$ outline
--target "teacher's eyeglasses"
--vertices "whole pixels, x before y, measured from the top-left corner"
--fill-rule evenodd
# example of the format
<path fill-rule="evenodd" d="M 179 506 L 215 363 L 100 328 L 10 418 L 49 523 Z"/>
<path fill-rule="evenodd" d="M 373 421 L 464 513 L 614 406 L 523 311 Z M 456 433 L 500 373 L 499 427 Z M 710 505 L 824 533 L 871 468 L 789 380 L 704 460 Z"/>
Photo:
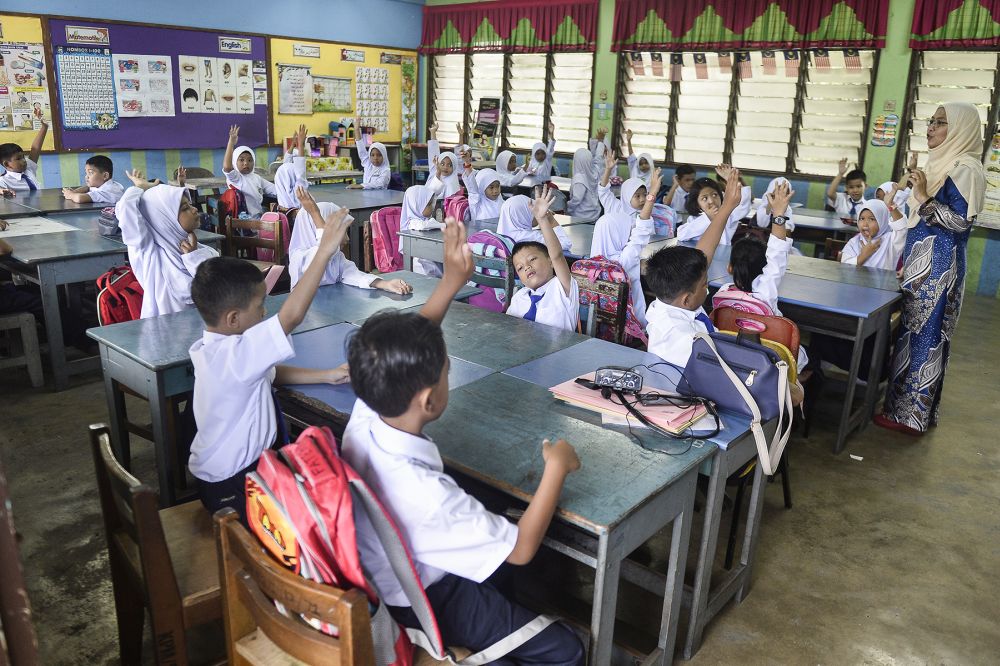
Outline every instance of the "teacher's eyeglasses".
<path fill-rule="evenodd" d="M 927 128 L 947 126 L 948 125 L 947 121 L 931 118 L 927 120 Z"/>

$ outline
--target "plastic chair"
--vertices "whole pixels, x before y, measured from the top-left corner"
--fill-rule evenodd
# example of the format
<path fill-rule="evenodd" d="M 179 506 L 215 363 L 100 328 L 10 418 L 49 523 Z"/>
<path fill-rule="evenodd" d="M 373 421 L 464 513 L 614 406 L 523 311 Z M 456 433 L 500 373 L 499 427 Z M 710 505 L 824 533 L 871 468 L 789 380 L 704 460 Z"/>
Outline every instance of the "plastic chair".
<path fill-rule="evenodd" d="M 514 291 L 514 271 L 510 257 L 493 257 L 473 253 L 473 260 L 476 271 L 471 279 L 476 285 L 487 289 L 479 297 L 486 297 L 481 300 L 473 300 L 478 297 L 470 298 L 469 304 L 501 313 L 509 304 Z M 502 304 L 497 297 L 488 290 L 504 290 L 504 299 Z"/>
<path fill-rule="evenodd" d="M 403 257 L 399 249 L 399 236 L 402 208 L 397 206 L 383 207 L 371 214 L 370 221 L 373 245 L 374 261 L 377 269 L 383 273 L 397 271 L 403 269 Z"/>
<path fill-rule="evenodd" d="M 721 307 L 712 310 L 710 317 L 716 328 L 721 331 L 738 332 L 742 329 L 747 329 L 760 334 L 761 338 L 782 344 L 791 352 L 793 359 L 797 358 L 800 342 L 800 335 L 797 325 L 788 318 L 771 315 L 762 315 L 741 311 L 731 307 Z"/>

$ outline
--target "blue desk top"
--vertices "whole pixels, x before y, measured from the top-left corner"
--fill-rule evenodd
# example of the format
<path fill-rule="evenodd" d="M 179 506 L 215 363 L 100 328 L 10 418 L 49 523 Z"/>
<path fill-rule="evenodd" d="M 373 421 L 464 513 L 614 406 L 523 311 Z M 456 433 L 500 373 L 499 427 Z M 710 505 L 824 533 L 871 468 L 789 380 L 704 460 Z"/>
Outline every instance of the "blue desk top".
<path fill-rule="evenodd" d="M 779 287 L 779 306 L 784 303 L 829 313 L 868 318 L 901 298 L 901 293 L 869 287 L 839 283 L 807 276 L 786 273 Z M 722 278 L 712 276 L 717 272 L 717 263 L 713 261 L 709 282 L 710 286 L 717 289 L 732 279 L 727 274 Z"/>
<path fill-rule="evenodd" d="M 439 419 L 424 429 L 434 440 L 448 466 L 522 500 L 530 500 L 537 487 L 543 471 L 542 439 L 566 439 L 575 447 L 582 464 L 581 469 L 568 476 L 559 500 L 558 513 L 562 518 L 591 532 L 599 534 L 620 523 L 653 497 L 715 453 L 715 445 L 698 442 L 684 453 L 669 455 L 644 450 L 625 434 L 587 422 L 576 413 L 585 411 L 558 402 L 546 389 L 504 374 L 493 374 L 451 391 L 448 407 Z M 512 409 L 491 409 L 498 404 L 512 404 Z"/>
<path fill-rule="evenodd" d="M 38 189 L 30 194 L 18 193 L 14 200 L 18 204 L 42 213 L 51 213 L 64 211 L 99 210 L 107 206 L 102 203 L 78 203 L 66 200 L 60 188 Z"/>
<path fill-rule="evenodd" d="M 439 283 L 439 279 L 406 271 L 399 271 L 380 275 L 381 278 L 389 280 L 398 278 L 404 280 L 414 288 L 411 294 L 401 295 L 375 289 L 369 290 L 346 286 L 341 283 L 321 287 L 315 296 L 310 310 L 324 313 L 328 318 L 341 322 L 346 321 L 361 323 L 377 312 L 386 309 L 401 309 L 420 308 L 425 304 Z M 456 296 L 456 299 L 464 299 L 479 293 L 481 289 L 465 285 Z M 329 287 L 340 287 L 333 290 Z"/>
<path fill-rule="evenodd" d="M 286 364 L 291 366 L 318 369 L 333 368 L 347 361 L 346 346 L 348 335 L 358 329 L 355 324 L 343 323 L 294 334 L 293 339 L 296 356 Z M 307 397 L 323 402 L 339 412 L 346 414 L 351 413 L 356 397 L 350 385 L 310 384 L 312 385 L 292 385 L 287 387 Z M 449 373 L 449 388 L 453 390 L 493 373 L 489 368 L 451 357 Z"/>
<path fill-rule="evenodd" d="M 403 201 L 404 193 L 396 190 L 375 190 L 347 189 L 345 184 L 319 184 L 310 186 L 309 191 L 318 202 L 333 202 L 341 206 L 354 210 L 372 209 L 387 206 L 400 206 Z"/>
<path fill-rule="evenodd" d="M 571 257 L 578 258 L 585 258 L 590 256 L 593 236 L 596 227 L 592 224 L 573 224 L 562 228 L 572 243 L 572 247 L 566 254 Z M 654 235 L 643 251 L 642 258 L 648 258 L 658 250 L 671 244 L 674 240 L 666 237 Z"/>
<path fill-rule="evenodd" d="M 30 265 L 47 262 L 117 254 L 124 256 L 127 249 L 122 243 L 107 239 L 96 234 L 86 233 L 78 231 L 64 231 L 60 232 L 17 236 L 10 242 L 14 249 L 10 256 L 13 260 Z"/>
<path fill-rule="evenodd" d="M 793 222 L 797 228 L 810 229 L 849 234 L 855 234 L 859 231 L 855 225 L 845 225 L 835 213 L 828 214 L 834 217 L 813 215 L 801 209 L 794 210 Z"/>
<path fill-rule="evenodd" d="M 800 213 L 804 216 L 816 218 L 826 218 L 839 221 L 840 217 L 836 211 L 830 211 L 823 209 L 815 209 L 803 206 L 801 207 L 793 207 L 794 216 L 798 217 Z"/>
<path fill-rule="evenodd" d="M 400 231 L 399 235 L 423 239 L 444 244 L 443 229 L 431 229 L 426 231 L 406 230 Z M 466 224 L 467 235 L 471 235 L 480 231 L 486 231 L 497 232 L 498 219 L 473 220 Z"/>
<path fill-rule="evenodd" d="M 100 210 L 80 210 L 75 211 L 56 213 L 45 215 L 49 218 L 68 224 L 81 230 L 100 234 L 100 228 L 98 221 Z M 194 232 L 200 243 L 207 244 L 220 245 L 225 236 L 199 229 Z M 105 238 L 121 243 L 121 234 L 111 236 L 105 236 Z"/>
<path fill-rule="evenodd" d="M 0 197 L 0 218 L 9 218 L 31 216 L 37 215 L 37 210 L 21 203 L 22 199 Z"/>

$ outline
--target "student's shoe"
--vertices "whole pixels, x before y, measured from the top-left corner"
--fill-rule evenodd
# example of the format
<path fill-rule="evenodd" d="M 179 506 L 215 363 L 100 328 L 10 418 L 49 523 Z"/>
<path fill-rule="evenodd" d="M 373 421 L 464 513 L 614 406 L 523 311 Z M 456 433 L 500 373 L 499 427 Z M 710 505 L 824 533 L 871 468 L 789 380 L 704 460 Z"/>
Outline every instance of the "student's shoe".
<path fill-rule="evenodd" d="M 919 437 L 923 435 L 923 432 L 897 422 L 887 417 L 883 414 L 879 414 L 873 417 L 873 422 L 878 426 L 886 429 L 896 431 L 914 437 Z"/>

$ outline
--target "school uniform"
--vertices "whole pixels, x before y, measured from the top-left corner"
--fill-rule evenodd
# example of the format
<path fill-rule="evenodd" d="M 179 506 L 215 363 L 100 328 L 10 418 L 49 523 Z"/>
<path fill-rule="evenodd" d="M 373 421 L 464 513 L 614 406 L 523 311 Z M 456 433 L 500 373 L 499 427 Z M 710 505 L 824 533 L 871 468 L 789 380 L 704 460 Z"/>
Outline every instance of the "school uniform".
<path fill-rule="evenodd" d="M 499 174 L 493 169 L 488 168 L 477 172 L 473 170 L 471 177 L 461 176 L 468 194 L 469 212 L 472 220 L 487 220 L 498 219 L 504 200 L 499 194 L 496 199 L 491 199 L 485 194 L 485 190 L 495 182 L 500 182 Z"/>
<path fill-rule="evenodd" d="M 587 149 L 580 148 L 574 154 L 571 190 L 567 210 L 568 214 L 574 218 L 585 220 L 597 220 L 600 216 L 602 211 L 597 192 L 598 179 L 595 173 L 595 167 L 596 155 Z"/>
<path fill-rule="evenodd" d="M 408 188 L 405 192 L 400 220 L 400 231 L 412 230 L 419 231 L 438 229 L 444 229 L 446 225 L 433 218 L 424 217 L 423 212 L 427 206 L 435 197 L 434 191 L 427 186 L 416 185 Z M 417 273 L 437 277 L 443 276 L 443 264 L 420 258 L 414 258 L 412 270 Z M 398 243 L 398 251 L 402 253 L 402 238 L 400 235 Z M 404 265 L 404 269 L 411 268 Z"/>
<path fill-rule="evenodd" d="M 279 207 L 286 210 L 299 208 L 301 204 L 295 192 L 298 185 L 308 189 L 309 184 L 306 178 L 306 158 L 301 156 L 294 156 L 291 161 L 283 164 L 276 170 L 274 180 L 275 194 Z"/>
<path fill-rule="evenodd" d="M 533 241 L 545 244 L 545 240 L 541 231 L 534 227 L 534 216 L 531 210 L 531 201 L 526 195 L 516 195 L 506 200 L 502 206 L 498 222 L 497 233 L 508 237 L 515 243 L 527 241 Z M 554 228 L 554 232 L 564 252 L 570 250 L 572 246 L 572 242 L 561 227 L 557 225 Z"/>
<path fill-rule="evenodd" d="M 909 210 L 908 201 L 913 191 L 908 187 L 901 190 L 898 190 L 893 198 L 893 203 L 902 214 L 904 218 L 909 218 Z M 887 181 L 876 188 L 886 193 L 890 192 L 895 185 L 894 181 Z M 879 198 L 876 194 L 876 198 Z"/>
<path fill-rule="evenodd" d="M 756 222 L 759 227 L 769 229 L 772 215 L 768 201 L 768 195 L 773 193 L 777 185 L 782 184 L 790 184 L 786 178 L 779 177 L 771 180 L 762 197 L 762 202 L 755 212 Z M 789 232 L 794 231 L 794 211 L 790 205 L 782 216 L 788 218 L 785 227 Z"/>
<path fill-rule="evenodd" d="M 320 240 L 325 230 L 317 228 L 310 214 L 305 208 L 298 212 L 290 243 L 288 266 L 292 289 L 296 285 L 311 263 L 318 250 Z M 342 283 L 365 289 L 373 289 L 372 284 L 379 277 L 363 272 L 338 249 L 325 268 L 319 285 Z M 329 202 L 321 202 L 317 205 L 322 216 L 326 218 L 340 208 L 337 204 Z"/>
<path fill-rule="evenodd" d="M 650 153 L 645 152 L 638 155 L 630 154 L 627 158 L 627 163 L 630 173 L 630 177 L 638 179 L 648 188 L 651 182 L 651 176 L 655 167 L 653 159 Z M 639 160 L 644 158 L 649 166 L 649 171 L 643 172 L 639 169 Z"/>
<path fill-rule="evenodd" d="M 90 187 L 86 193 L 93 203 L 102 203 L 108 205 L 115 205 L 124 195 L 125 189 L 122 184 L 112 179 L 110 179 L 97 188 Z"/>
<path fill-rule="evenodd" d="M 666 202 L 676 213 L 686 213 L 687 211 L 686 206 L 689 195 L 688 191 L 684 190 L 682 187 L 678 186 L 675 191 L 673 196 L 670 202 Z"/>
<path fill-rule="evenodd" d="M 510 159 L 515 156 L 513 152 L 506 150 L 498 154 L 495 164 L 496 171 L 499 175 L 502 187 L 510 187 L 518 185 L 528 174 L 519 166 L 512 171 L 508 168 Z"/>
<path fill-rule="evenodd" d="M 558 276 L 554 276 L 537 290 L 522 288 L 513 295 L 506 314 L 569 331 L 574 331 L 578 328 L 580 307 L 579 298 L 579 288 L 576 280 L 570 278 L 570 289 L 568 295 L 560 282 Z"/>
<path fill-rule="evenodd" d="M 652 219 L 644 220 L 639 218 L 640 212 L 631 206 L 630 201 L 636 190 L 643 186 L 639 179 L 630 178 L 622 184 L 620 200 L 613 195 L 610 185 L 598 185 L 598 194 L 606 212 L 595 225 L 590 253 L 591 257 L 600 256 L 620 264 L 629 276 L 631 297 L 634 315 L 641 325 L 645 325 L 646 302 L 641 283 L 641 255 L 655 229 Z"/>
<path fill-rule="evenodd" d="M 444 472 L 440 453 L 432 440 L 390 427 L 360 399 L 355 404 L 342 441 L 342 456 L 372 489 L 394 521 L 412 557 L 417 576 L 426 591 L 446 644 L 462 645 L 476 652 L 509 634 L 536 615 L 512 603 L 485 581 L 507 560 L 517 542 L 518 527 L 489 510 L 462 489 Z M 357 539 L 363 564 L 381 598 L 404 624 L 415 626 L 411 606 L 388 562 L 376 534 L 365 517 L 357 523 Z M 582 663 L 583 651 L 574 635 L 562 626 L 552 625 L 509 656 L 539 663 Z"/>
<path fill-rule="evenodd" d="M 388 154 L 384 144 L 377 142 L 371 142 L 371 136 L 362 134 L 357 138 L 357 145 L 359 156 L 364 172 L 362 185 L 363 189 L 387 189 L 391 179 L 391 170 L 389 163 Z M 378 150 L 382 157 L 382 163 L 379 167 L 371 163 L 370 156 L 370 150 Z"/>
<path fill-rule="evenodd" d="M 528 173 L 534 177 L 534 185 L 550 182 L 552 174 L 552 161 L 555 150 L 555 140 L 550 139 L 547 145 L 541 142 L 536 142 L 532 147 L 528 169 Z M 545 151 L 546 157 L 540 162 L 535 159 L 535 153 L 540 150 Z"/>
<path fill-rule="evenodd" d="M 34 161 L 26 157 L 26 167 L 24 172 L 14 172 L 8 169 L 0 178 L 0 185 L 17 193 L 21 193 L 26 194 L 39 189 L 37 174 L 38 164 Z"/>
<path fill-rule="evenodd" d="M 459 160 L 455 153 L 449 151 L 441 152 L 438 140 L 430 139 L 428 143 L 429 175 L 427 186 L 439 194 L 442 198 L 446 198 L 462 191 L 458 176 L 461 170 Z M 441 176 L 438 167 L 433 161 L 436 156 L 438 165 L 445 159 L 450 160 L 453 169 L 451 174 L 447 176 Z"/>
<path fill-rule="evenodd" d="M 646 329 L 649 339 L 647 348 L 649 352 L 680 368 L 684 368 L 691 354 L 695 334 L 709 332 L 715 330 L 702 306 L 693 311 L 671 305 L 655 299 L 646 310 Z"/>
<path fill-rule="evenodd" d="M 846 219 L 848 218 L 856 221 L 861 208 L 866 201 L 863 195 L 859 200 L 852 199 L 844 192 L 837 192 L 835 198 L 827 198 L 827 204 L 834 208 L 839 217 Z"/>
<path fill-rule="evenodd" d="M 180 251 L 180 243 L 189 237 L 177 220 L 181 199 L 187 195 L 185 188 L 161 184 L 144 191 L 138 187 L 129 188 L 116 205 L 115 212 L 122 235 L 122 241 L 127 245 L 130 267 L 144 290 L 141 319 L 181 311 L 191 306 L 190 285 L 200 262 L 219 255 L 211 248 L 200 245 L 195 251 L 185 254 Z"/>
<path fill-rule="evenodd" d="M 749 214 L 752 201 L 752 192 L 749 186 L 741 187 L 741 200 L 737 207 L 730 215 L 719 243 L 721 245 L 730 245 L 734 234 L 741 220 Z M 707 214 L 701 212 L 698 216 L 694 216 L 678 228 L 676 236 L 679 242 L 699 240 L 711 224 L 711 220 Z"/>
<path fill-rule="evenodd" d="M 263 213 L 263 196 L 277 197 L 275 184 L 270 182 L 252 170 L 246 174 L 241 173 L 235 165 L 238 159 L 242 154 L 247 153 L 254 159 L 253 151 L 248 146 L 240 146 L 235 149 L 232 158 L 234 166 L 230 171 L 223 171 L 228 183 L 243 193 L 248 215 L 252 218 L 259 218 Z"/>
<path fill-rule="evenodd" d="M 200 482 L 199 492 L 206 506 L 212 513 L 223 506 L 233 506 L 244 516 L 242 485 L 246 473 L 254 468 L 263 450 L 277 443 L 284 444 L 287 436 L 272 390 L 277 365 L 294 357 L 291 337 L 285 333 L 276 314 L 238 335 L 225 335 L 207 331 L 189 349 L 195 376 L 192 404 L 197 430 L 191 448 L 189 470 Z"/>
<path fill-rule="evenodd" d="M 876 234 L 871 240 L 867 240 L 858 232 L 845 246 L 842 252 L 840 261 L 845 264 L 858 265 L 858 258 L 863 247 L 876 241 L 880 243 L 879 247 L 862 265 L 862 267 L 895 271 L 900 258 L 905 250 L 908 219 L 904 217 L 898 220 L 892 220 L 890 212 L 883 202 L 875 200 L 869 200 L 858 211 L 859 218 L 862 211 L 870 210 L 875 217 L 879 228 Z"/>

